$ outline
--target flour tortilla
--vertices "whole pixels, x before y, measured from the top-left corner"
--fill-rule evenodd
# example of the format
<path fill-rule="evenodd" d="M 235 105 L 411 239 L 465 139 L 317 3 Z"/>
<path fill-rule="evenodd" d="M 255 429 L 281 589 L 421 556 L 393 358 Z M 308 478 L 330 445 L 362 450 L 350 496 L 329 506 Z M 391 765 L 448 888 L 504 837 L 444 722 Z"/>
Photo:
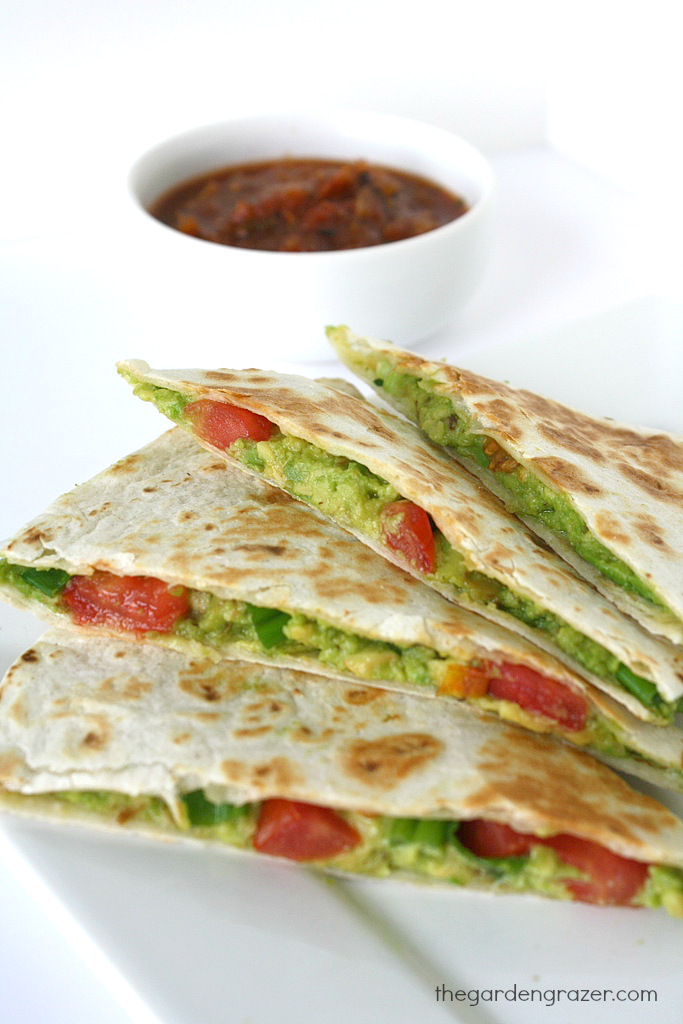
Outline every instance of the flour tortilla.
<path fill-rule="evenodd" d="M 394 486 L 399 494 L 424 508 L 452 546 L 463 553 L 470 567 L 494 578 L 558 616 L 580 632 L 599 643 L 637 675 L 652 681 L 664 701 L 673 703 L 683 695 L 683 652 L 651 636 L 578 577 L 555 553 L 548 550 L 475 479 L 412 425 L 359 399 L 308 378 L 255 369 L 233 370 L 151 370 L 145 362 L 133 360 L 119 363 L 119 370 L 127 378 L 178 392 L 191 400 L 208 399 L 237 405 L 267 417 L 285 433 L 303 439 L 331 453 L 358 462 Z M 515 631 L 555 656 L 639 717 L 655 719 L 649 709 L 630 693 L 588 671 L 561 650 L 546 634 L 495 608 L 471 601 L 453 587 L 424 575 L 368 533 L 352 530 L 362 541 L 449 598 Z M 197 437 L 206 448 L 223 458 L 230 459 L 231 455 Z M 193 426 L 187 419 L 179 424 L 191 432 Z M 285 488 L 286 481 L 273 480 L 278 485 Z"/>
<path fill-rule="evenodd" d="M 327 329 L 330 341 L 342 361 L 389 403 L 410 417 L 414 417 L 380 386 L 375 385 L 377 358 L 397 369 L 426 382 L 428 390 L 445 397 L 472 422 L 472 432 L 492 437 L 501 448 L 553 490 L 567 498 L 595 537 L 644 581 L 672 614 L 610 580 L 539 519 L 521 516 L 525 523 L 615 605 L 652 632 L 683 645 L 683 437 L 593 417 L 547 398 L 442 362 L 435 362 L 377 339 L 362 337 L 344 327 Z M 448 451 L 504 501 L 509 494 L 490 471 L 448 449 Z"/>
<path fill-rule="evenodd" d="M 609 763 L 668 788 L 683 790 L 683 729 L 657 727 L 636 719 L 623 706 L 582 679 L 553 657 L 499 626 L 458 607 L 372 551 L 311 508 L 207 452 L 177 427 L 57 500 L 45 513 L 29 523 L 3 550 L 10 561 L 40 569 L 60 567 L 74 574 L 89 574 L 95 567 L 119 574 L 153 576 L 173 585 L 189 586 L 221 597 L 308 615 L 358 635 L 402 647 L 425 646 L 464 665 L 484 661 L 519 664 L 559 681 L 584 697 L 590 710 L 633 756 L 614 758 Z M 358 681 L 353 673 L 310 657 L 250 649 L 236 642 L 219 650 L 182 637 L 157 635 L 153 642 L 169 644 L 195 657 L 252 660 Z M 555 732 L 571 742 L 586 743 L 585 735 L 559 729 L 549 718 L 524 714 L 503 702 L 497 711 L 537 731 Z M 55 624 L 64 623 L 65 615 L 0 583 L 0 597 Z M 420 684 L 381 678 L 364 683 L 434 697 L 437 691 Z M 115 635 L 102 628 L 72 626 L 76 629 Z"/>
<path fill-rule="evenodd" d="M 660 803 L 631 789 L 619 776 L 578 750 L 466 711 L 458 702 L 432 701 L 270 667 L 190 660 L 176 651 L 96 637 L 82 638 L 68 631 L 52 631 L 14 662 L 0 687 L 0 785 L 11 807 L 19 796 L 90 790 L 161 797 L 178 814 L 179 795 L 201 787 L 212 799 L 239 804 L 279 797 L 372 814 L 461 820 L 483 817 L 528 833 L 548 835 L 562 832 L 597 842 L 624 856 L 661 865 L 683 866 L 683 823 Z"/>

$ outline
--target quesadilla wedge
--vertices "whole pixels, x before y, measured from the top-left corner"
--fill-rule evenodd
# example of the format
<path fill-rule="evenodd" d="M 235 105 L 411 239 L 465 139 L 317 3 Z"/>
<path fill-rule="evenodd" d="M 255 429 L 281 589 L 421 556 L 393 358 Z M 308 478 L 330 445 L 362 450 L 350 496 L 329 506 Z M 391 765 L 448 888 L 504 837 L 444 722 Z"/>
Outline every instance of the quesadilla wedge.
<path fill-rule="evenodd" d="M 0 596 L 52 623 L 160 644 L 198 657 L 258 661 L 434 697 L 457 697 L 532 730 L 550 732 L 652 782 L 683 791 L 683 730 L 661 729 L 640 720 L 550 656 L 516 635 L 449 602 L 302 503 L 207 452 L 177 427 L 61 498 L 6 545 L 0 565 Z"/>
<path fill-rule="evenodd" d="M 177 652 L 102 638 L 81 639 L 55 630 L 17 660 L 0 686 L 0 805 L 28 814 L 47 815 L 236 847 L 342 872 L 390 876 L 596 903 L 659 907 L 683 917 L 683 823 L 662 804 L 631 789 L 618 775 L 580 751 L 464 710 L 458 702 L 437 702 L 271 667 L 190 660 Z"/>
<path fill-rule="evenodd" d="M 209 450 L 240 465 L 313 506 L 380 553 L 453 601 L 525 636 L 623 704 L 636 716 L 664 724 L 670 720 L 683 693 L 683 653 L 647 634 L 580 579 L 560 558 L 546 548 L 478 482 L 411 424 L 350 395 L 310 379 L 259 370 L 154 371 L 141 361 L 119 363 L 119 369 L 141 399 L 150 401 Z"/>
<path fill-rule="evenodd" d="M 341 360 L 391 405 L 418 425 L 432 441 L 441 444 L 601 593 L 652 632 L 683 645 L 683 437 L 625 425 L 612 420 L 595 418 L 541 396 L 444 363 L 432 361 L 381 340 L 362 338 L 343 326 L 328 328 L 328 339 Z"/>

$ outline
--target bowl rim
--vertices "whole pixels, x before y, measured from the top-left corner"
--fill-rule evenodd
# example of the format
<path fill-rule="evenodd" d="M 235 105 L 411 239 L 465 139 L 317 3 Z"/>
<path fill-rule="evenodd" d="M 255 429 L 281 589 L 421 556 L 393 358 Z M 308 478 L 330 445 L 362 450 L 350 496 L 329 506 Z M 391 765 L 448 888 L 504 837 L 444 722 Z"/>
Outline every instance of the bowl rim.
<path fill-rule="evenodd" d="M 186 243 L 199 243 L 212 249 L 226 251 L 246 260 L 304 260 L 320 262 L 379 258 L 378 253 L 403 252 L 407 246 L 418 250 L 467 231 L 489 205 L 495 192 L 495 176 L 488 158 L 469 141 L 438 124 L 402 115 L 378 111 L 335 108 L 320 111 L 300 109 L 251 113 L 193 126 L 159 139 L 138 155 L 128 170 L 126 184 L 129 199 L 149 224 Z M 141 196 L 140 177 L 151 174 L 150 167 L 166 165 L 183 145 L 218 136 L 223 131 L 237 132 L 242 128 L 261 128 L 265 131 L 277 125 L 284 129 L 295 124 L 313 131 L 316 127 L 338 132 L 341 139 L 347 142 L 353 137 L 353 124 L 369 127 L 379 124 L 396 131 L 398 139 L 402 142 L 401 131 L 411 131 L 464 154 L 476 169 L 479 193 L 466 212 L 452 221 L 426 232 L 403 239 L 349 249 L 296 252 L 254 249 L 216 242 L 187 235 L 153 217 Z M 174 183 L 160 189 L 158 195 L 189 178 L 181 174 Z M 370 157 L 370 162 L 380 162 L 378 157 Z M 413 148 L 418 153 L 421 148 L 416 144 Z M 276 155 L 262 159 L 278 159 Z M 212 169 L 208 166 L 200 175 Z M 361 142 L 366 141 L 359 131 Z"/>

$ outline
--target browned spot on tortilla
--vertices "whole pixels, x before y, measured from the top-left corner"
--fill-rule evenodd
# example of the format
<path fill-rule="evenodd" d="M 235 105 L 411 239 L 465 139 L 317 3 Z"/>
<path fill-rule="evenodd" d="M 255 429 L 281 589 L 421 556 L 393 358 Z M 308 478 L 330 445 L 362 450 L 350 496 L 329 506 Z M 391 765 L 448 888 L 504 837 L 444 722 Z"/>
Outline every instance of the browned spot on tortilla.
<path fill-rule="evenodd" d="M 237 729 L 233 731 L 233 735 L 237 738 L 246 738 L 264 735 L 271 731 L 273 727 L 270 725 L 263 725 L 261 726 L 257 726 Z"/>
<path fill-rule="evenodd" d="M 244 781 L 248 768 L 244 763 L 237 760 L 227 760 L 221 761 L 221 770 L 227 781 L 238 784 Z"/>
<path fill-rule="evenodd" d="M 213 530 L 217 527 L 212 523 L 206 523 L 204 526 L 204 530 L 209 531 Z"/>
<path fill-rule="evenodd" d="M 662 536 L 658 525 L 654 519 L 647 514 L 644 513 L 639 516 L 633 518 L 632 520 L 634 531 L 639 535 L 642 540 L 656 548 L 670 550 L 668 545 Z"/>
<path fill-rule="evenodd" d="M 544 457 L 531 460 L 534 466 L 540 468 L 545 476 L 552 481 L 559 483 L 564 487 L 570 488 L 573 492 L 594 495 L 602 494 L 602 489 L 584 474 L 572 463 L 559 457 Z"/>
<path fill-rule="evenodd" d="M 439 755 L 443 748 L 442 741 L 426 733 L 401 733 L 380 738 L 376 740 L 359 740 L 351 742 L 342 755 L 342 768 L 346 773 L 372 787 L 386 789 L 393 787 L 410 774 L 419 769 Z"/>
<path fill-rule="evenodd" d="M 191 734 L 188 732 L 185 732 L 177 734 L 173 737 L 173 742 L 176 744 L 181 744 L 187 742 L 191 738 Z"/>
<path fill-rule="evenodd" d="M 11 779 L 21 772 L 25 763 L 23 758 L 19 755 L 11 751 L 0 752 L 0 780 L 5 781 Z"/>
<path fill-rule="evenodd" d="M 515 552 L 501 544 L 496 542 L 492 544 L 487 554 L 487 566 L 491 569 L 496 569 L 500 572 L 509 572 L 515 563 Z"/>
<path fill-rule="evenodd" d="M 110 473 L 125 474 L 134 472 L 141 457 L 138 453 L 134 453 L 121 460 L 111 467 L 108 472 Z"/>
<path fill-rule="evenodd" d="M 666 478 L 655 472 L 648 472 L 633 465 L 622 459 L 617 464 L 623 475 L 649 495 L 664 501 L 679 504 L 683 499 L 683 489 L 674 486 L 667 482 Z"/>
<path fill-rule="evenodd" d="M 249 542 L 241 544 L 235 546 L 234 550 L 241 551 L 257 556 L 262 555 L 271 555 L 280 556 L 284 554 L 287 550 L 286 546 L 282 544 L 272 544 Z"/>
<path fill-rule="evenodd" d="M 193 717 L 197 720 L 201 722 L 213 723 L 219 721 L 220 717 L 219 713 L 213 712 L 195 712 Z"/>
<path fill-rule="evenodd" d="M 597 533 L 601 539 L 607 542 L 614 542 L 626 545 L 630 543 L 632 538 L 624 532 L 618 520 L 609 513 L 598 511 L 595 515 L 594 520 Z"/>
<path fill-rule="evenodd" d="M 231 663 L 229 667 L 223 666 L 218 666 L 212 670 L 207 669 L 206 665 L 199 663 L 196 668 L 190 667 L 185 671 L 178 684 L 182 691 L 201 700 L 211 703 L 217 702 L 228 698 L 241 690 L 249 675 L 247 667 Z"/>
<path fill-rule="evenodd" d="M 488 741 L 482 749 L 481 771 L 486 780 L 481 787 L 463 801 L 462 808 L 468 817 L 487 816 L 491 811 L 514 805 L 519 811 L 528 808 L 541 827 L 550 826 L 554 831 L 576 833 L 599 842 L 609 833 L 626 841 L 641 844 L 635 830 L 644 830 L 654 835 L 674 826 L 675 817 L 668 810 L 651 799 L 631 789 L 619 776 L 577 748 L 557 745 L 555 741 L 538 734 L 530 734 L 509 726 L 500 738 Z"/>
<path fill-rule="evenodd" d="M 90 751 L 98 751 L 104 748 L 109 738 L 110 729 L 107 720 L 102 716 L 93 714 L 90 718 L 91 725 L 81 742 L 81 746 Z"/>
<path fill-rule="evenodd" d="M 289 705 L 284 701 L 277 700 L 272 698 L 266 698 L 244 707 L 244 717 L 247 722 L 255 723 L 263 721 L 264 717 L 272 719 L 280 717 L 289 711 Z"/>
<path fill-rule="evenodd" d="M 131 700 L 135 700 L 139 699 L 152 690 L 152 683 L 132 676 L 128 681 L 123 691 L 124 698 Z"/>
<path fill-rule="evenodd" d="M 20 694 L 11 706 L 9 713 L 12 718 L 21 726 L 25 725 L 28 719 L 28 715 L 25 702 L 22 696 Z"/>
<path fill-rule="evenodd" d="M 265 503 L 270 506 L 275 506 L 279 505 L 286 506 L 291 506 L 297 504 L 296 500 L 285 491 L 277 488 L 271 488 L 265 498 Z"/>
<path fill-rule="evenodd" d="M 152 689 L 152 683 L 147 680 L 143 680 L 135 676 L 116 675 L 104 678 L 97 688 L 96 692 L 103 700 L 112 698 L 128 700 L 138 700 Z"/>
<path fill-rule="evenodd" d="M 190 509 L 184 511 L 179 514 L 178 519 L 181 522 L 187 522 L 197 518 L 197 513 Z"/>
<path fill-rule="evenodd" d="M 457 514 L 456 519 L 457 523 L 468 528 L 471 532 L 478 532 L 480 520 L 476 513 L 471 509 L 464 506 L 457 509 Z"/>
<path fill-rule="evenodd" d="M 286 707 L 285 703 L 268 697 L 265 697 L 245 706 L 244 710 L 248 712 L 258 714 L 266 711 L 274 714 L 278 714 Z"/>
<path fill-rule="evenodd" d="M 318 743 L 325 742 L 333 737 L 334 731 L 329 727 L 316 734 L 309 726 L 301 725 L 291 731 L 291 736 L 294 741 L 306 743 Z"/>
<path fill-rule="evenodd" d="M 356 687 L 346 691 L 344 698 L 349 704 L 356 705 L 365 705 L 383 696 L 382 690 L 369 688 L 362 687 Z"/>
<path fill-rule="evenodd" d="M 40 657 L 38 653 L 35 649 L 31 648 L 25 652 L 21 656 L 21 660 L 28 663 L 35 663 L 39 661 Z"/>
<path fill-rule="evenodd" d="M 213 702 L 221 700 L 224 695 L 222 687 L 214 681 L 208 680 L 196 680 L 191 684 L 185 680 L 181 680 L 180 685 L 181 689 L 208 702 Z"/>
<path fill-rule="evenodd" d="M 255 788 L 287 795 L 295 784 L 301 780 L 299 773 L 294 765 L 285 757 L 274 757 L 268 762 L 253 766 L 248 765 L 237 760 L 224 760 L 221 764 L 221 769 L 226 780 L 233 783 L 251 786 Z"/>
<path fill-rule="evenodd" d="M 479 412 L 488 414 L 492 419 L 500 421 L 500 423 L 506 425 L 514 422 L 517 416 L 517 410 L 511 402 L 502 397 L 497 397 L 473 402 L 473 408 Z"/>
<path fill-rule="evenodd" d="M 155 493 L 157 489 L 155 486 L 147 486 L 143 488 L 143 493 Z"/>

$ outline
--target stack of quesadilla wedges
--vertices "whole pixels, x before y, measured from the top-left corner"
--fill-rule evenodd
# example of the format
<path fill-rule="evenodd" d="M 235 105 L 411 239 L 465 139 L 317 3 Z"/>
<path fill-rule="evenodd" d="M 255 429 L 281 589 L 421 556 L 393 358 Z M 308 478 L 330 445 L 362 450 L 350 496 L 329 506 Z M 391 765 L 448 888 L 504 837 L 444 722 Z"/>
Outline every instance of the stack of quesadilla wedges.
<path fill-rule="evenodd" d="M 239 465 L 311 505 L 450 600 L 519 634 L 555 657 L 639 717 L 662 724 L 670 722 L 683 695 L 683 651 L 645 631 L 584 581 L 451 457 L 425 437 L 417 427 L 352 396 L 310 379 L 258 370 L 154 371 L 140 361 L 120 363 L 120 372 L 130 381 L 139 397 L 152 403 L 212 452 Z"/>
<path fill-rule="evenodd" d="M 671 723 L 683 690 L 683 657 L 673 644 L 644 630 L 593 589 L 414 426 L 326 383 L 256 371 L 153 371 L 133 361 L 120 366 L 140 397 L 151 400 L 179 426 L 63 496 L 4 545 L 0 559 L 0 596 L 48 621 L 51 630 L 13 665 L 0 687 L 0 805 L 11 811 L 238 848 L 343 872 L 408 878 L 596 903 L 657 907 L 683 917 L 683 823 L 663 805 L 633 789 L 606 764 L 667 789 L 683 791 L 683 733 Z"/>

